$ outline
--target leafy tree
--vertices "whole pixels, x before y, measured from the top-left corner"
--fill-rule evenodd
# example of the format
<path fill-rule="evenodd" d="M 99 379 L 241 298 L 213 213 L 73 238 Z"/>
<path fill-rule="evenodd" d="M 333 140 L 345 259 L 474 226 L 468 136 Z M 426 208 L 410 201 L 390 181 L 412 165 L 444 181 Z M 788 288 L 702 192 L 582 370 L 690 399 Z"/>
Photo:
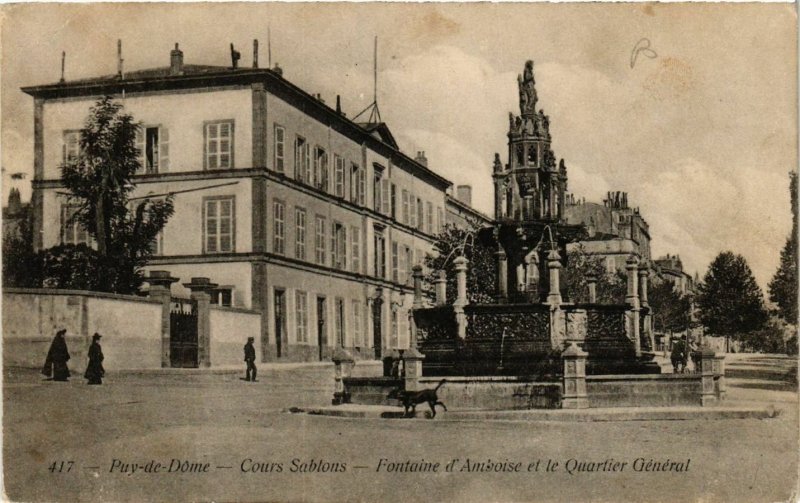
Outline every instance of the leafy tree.
<path fill-rule="evenodd" d="M 453 260 L 462 254 L 469 261 L 467 272 L 467 297 L 470 303 L 493 303 L 496 293 L 495 264 L 494 249 L 480 240 L 477 235 L 477 228 L 465 229 L 447 223 L 439 236 L 435 245 L 436 256 L 426 256 L 426 265 L 430 272 L 425 281 L 431 285 L 439 270 L 446 270 L 447 286 L 447 302 L 452 303 L 457 297 L 455 271 Z"/>
<path fill-rule="evenodd" d="M 588 302 L 588 288 L 586 279 L 590 273 L 597 277 L 596 290 L 596 302 L 603 304 L 619 304 L 624 303 L 627 285 L 627 278 L 623 271 L 609 272 L 600 257 L 586 251 L 582 244 L 568 250 L 567 265 L 563 271 L 567 294 L 570 300 L 574 302 Z"/>
<path fill-rule="evenodd" d="M 798 253 L 798 196 L 797 173 L 793 171 L 790 175 L 790 194 L 793 224 L 792 230 L 780 255 L 780 265 L 768 286 L 770 300 L 778 306 L 778 313 L 788 323 L 797 325 L 798 319 L 798 277 L 797 273 Z"/>
<path fill-rule="evenodd" d="M 653 326 L 656 331 L 663 332 L 680 332 L 685 330 L 689 327 L 691 303 L 688 296 L 682 295 L 675 290 L 674 282 L 669 280 L 665 280 L 658 282 L 653 282 L 648 290 L 648 302 L 653 314 Z"/>
<path fill-rule="evenodd" d="M 697 299 L 701 320 L 710 334 L 726 337 L 726 348 L 730 338 L 741 339 L 746 333 L 762 329 L 768 317 L 764 304 L 763 294 L 743 256 L 727 251 L 719 254 L 711 264 L 699 288 L 699 295 Z"/>
<path fill-rule="evenodd" d="M 135 187 L 133 178 L 140 167 L 140 152 L 136 146 L 136 136 L 139 126 L 129 114 L 124 113 L 122 105 L 113 101 L 112 97 L 103 97 L 91 109 L 81 133 L 79 154 L 62 166 L 62 182 L 70 193 L 70 202 L 78 206 L 75 218 L 94 239 L 97 245 L 98 269 L 104 269 L 110 264 L 113 268 L 108 276 L 99 279 L 96 289 L 124 293 L 134 293 L 142 283 L 141 269 L 151 255 L 151 244 L 174 211 L 172 198 L 131 200 L 131 194 Z"/>

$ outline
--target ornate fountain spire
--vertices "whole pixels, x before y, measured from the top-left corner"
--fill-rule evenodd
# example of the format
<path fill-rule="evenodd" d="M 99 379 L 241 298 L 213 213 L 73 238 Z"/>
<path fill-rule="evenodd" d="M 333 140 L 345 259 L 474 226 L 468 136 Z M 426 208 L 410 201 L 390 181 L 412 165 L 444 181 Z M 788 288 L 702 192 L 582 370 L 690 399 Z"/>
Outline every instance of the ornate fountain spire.
<path fill-rule="evenodd" d="M 537 94 L 535 88 L 535 81 L 533 69 L 534 63 L 531 59 L 525 63 L 524 73 L 518 76 L 518 82 L 520 101 L 520 114 L 522 118 L 533 118 L 536 114 L 536 104 L 538 100 Z"/>

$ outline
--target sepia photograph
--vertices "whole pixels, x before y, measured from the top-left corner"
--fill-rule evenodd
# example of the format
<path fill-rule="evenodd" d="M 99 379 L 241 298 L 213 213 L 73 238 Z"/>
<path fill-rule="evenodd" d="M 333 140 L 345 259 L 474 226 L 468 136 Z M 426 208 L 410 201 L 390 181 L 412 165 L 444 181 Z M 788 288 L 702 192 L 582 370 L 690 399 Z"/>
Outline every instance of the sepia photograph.
<path fill-rule="evenodd" d="M 21 3 L 0 5 L 0 117 L 2 224 L 2 486 L 4 502 L 532 502 L 800 502 L 798 378 L 798 5 L 789 3 L 120 3 Z"/>

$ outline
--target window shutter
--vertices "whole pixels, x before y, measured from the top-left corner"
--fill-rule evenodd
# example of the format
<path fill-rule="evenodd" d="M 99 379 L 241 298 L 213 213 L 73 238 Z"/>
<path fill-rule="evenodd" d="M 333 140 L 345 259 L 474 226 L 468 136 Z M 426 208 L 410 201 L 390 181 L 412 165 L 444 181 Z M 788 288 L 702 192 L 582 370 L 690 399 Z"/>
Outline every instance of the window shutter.
<path fill-rule="evenodd" d="M 168 129 L 162 126 L 159 130 L 159 172 L 169 172 L 169 136 Z"/>
<path fill-rule="evenodd" d="M 383 214 L 388 215 L 390 210 L 389 207 L 389 184 L 388 179 L 381 180 L 381 211 Z"/>

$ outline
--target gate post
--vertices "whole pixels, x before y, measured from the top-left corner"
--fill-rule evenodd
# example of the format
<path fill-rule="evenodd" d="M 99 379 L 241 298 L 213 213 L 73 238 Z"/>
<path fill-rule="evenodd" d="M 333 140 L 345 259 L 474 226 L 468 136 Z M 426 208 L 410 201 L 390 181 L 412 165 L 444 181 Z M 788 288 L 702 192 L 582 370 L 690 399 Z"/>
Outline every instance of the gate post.
<path fill-rule="evenodd" d="M 171 326 L 170 320 L 171 312 L 170 304 L 171 302 L 171 295 L 170 288 L 171 284 L 178 281 L 178 278 L 171 277 L 169 271 L 150 271 L 149 276 L 145 279 L 149 284 L 148 298 L 161 302 L 162 306 L 161 325 L 161 366 L 165 368 L 170 367 L 170 348 Z"/>
<path fill-rule="evenodd" d="M 210 282 L 209 278 L 201 277 L 192 277 L 190 283 L 185 283 L 184 286 L 191 290 L 191 298 L 197 302 L 197 321 L 198 343 L 198 367 L 211 367 L 210 342 L 210 295 L 209 291 L 215 289 L 218 285 Z"/>

